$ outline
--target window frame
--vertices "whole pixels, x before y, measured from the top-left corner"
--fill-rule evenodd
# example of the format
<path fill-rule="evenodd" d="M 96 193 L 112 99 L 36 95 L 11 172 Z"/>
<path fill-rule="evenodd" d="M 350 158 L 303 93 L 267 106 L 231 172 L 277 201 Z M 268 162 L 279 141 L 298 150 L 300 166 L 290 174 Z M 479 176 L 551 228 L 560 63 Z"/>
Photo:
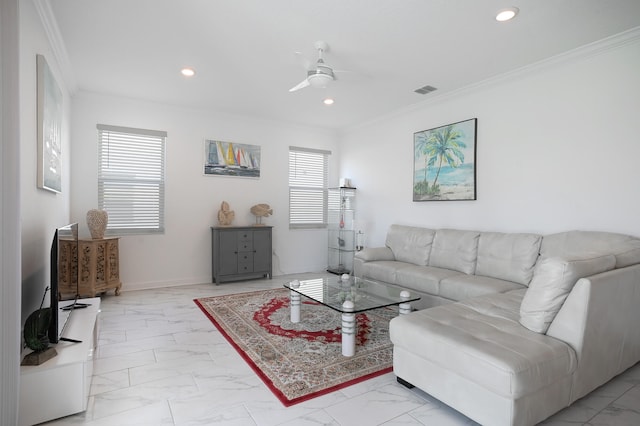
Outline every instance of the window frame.
<path fill-rule="evenodd" d="M 327 206 L 329 158 L 331 151 L 318 149 L 290 146 L 288 154 L 289 178 L 289 229 L 322 229 L 328 227 L 328 210 Z M 292 176 L 300 169 L 306 172 L 310 171 L 309 166 L 311 166 L 312 175 L 310 179 L 302 178 L 297 180 Z M 308 209 L 308 201 L 320 202 L 321 206 L 315 205 L 313 210 L 307 213 L 306 222 L 304 209 Z M 318 155 L 319 162 L 305 164 L 310 158 Z M 298 159 L 302 161 L 299 167 Z M 322 168 L 318 174 L 318 167 Z"/>
<path fill-rule="evenodd" d="M 164 234 L 165 230 L 166 145 L 167 132 L 162 131 L 98 124 L 98 208 L 107 211 L 109 218 L 106 234 L 112 236 L 131 235 Z"/>

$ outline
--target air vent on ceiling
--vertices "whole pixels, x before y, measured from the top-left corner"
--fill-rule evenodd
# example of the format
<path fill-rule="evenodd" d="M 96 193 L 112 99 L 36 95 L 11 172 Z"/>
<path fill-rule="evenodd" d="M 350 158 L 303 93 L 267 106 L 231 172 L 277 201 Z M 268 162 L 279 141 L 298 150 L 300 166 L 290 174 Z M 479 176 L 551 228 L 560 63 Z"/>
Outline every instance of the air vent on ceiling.
<path fill-rule="evenodd" d="M 423 94 L 423 95 L 434 91 L 438 89 L 434 87 L 429 85 L 427 85 L 413 91 L 419 94 Z"/>

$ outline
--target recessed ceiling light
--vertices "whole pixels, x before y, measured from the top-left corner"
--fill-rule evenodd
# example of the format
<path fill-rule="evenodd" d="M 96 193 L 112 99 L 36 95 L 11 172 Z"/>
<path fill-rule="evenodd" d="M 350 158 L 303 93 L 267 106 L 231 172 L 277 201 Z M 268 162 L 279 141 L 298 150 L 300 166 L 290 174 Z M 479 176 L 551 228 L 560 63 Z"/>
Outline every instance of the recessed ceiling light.
<path fill-rule="evenodd" d="M 195 75 L 195 71 L 191 68 L 186 67 L 181 70 L 181 74 L 185 76 L 190 77 Z"/>
<path fill-rule="evenodd" d="M 497 21 L 502 22 L 507 21 L 512 19 L 518 14 L 519 10 L 517 7 L 509 7 L 511 8 L 506 8 L 499 11 L 498 12 L 495 18 Z"/>
<path fill-rule="evenodd" d="M 323 101 L 324 104 L 326 105 L 330 105 L 334 104 L 334 99 L 330 98 L 325 98 Z"/>

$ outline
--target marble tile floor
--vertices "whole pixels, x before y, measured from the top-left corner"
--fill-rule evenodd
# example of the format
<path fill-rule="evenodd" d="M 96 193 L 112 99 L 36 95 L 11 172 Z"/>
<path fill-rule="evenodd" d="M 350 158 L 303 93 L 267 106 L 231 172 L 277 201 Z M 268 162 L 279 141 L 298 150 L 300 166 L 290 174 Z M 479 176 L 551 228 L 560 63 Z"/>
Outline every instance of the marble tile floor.
<path fill-rule="evenodd" d="M 195 298 L 279 287 L 293 276 L 279 276 L 272 279 L 220 284 L 203 284 L 139 291 L 123 291 L 120 296 L 104 295 L 102 301 L 101 327 L 88 408 L 85 412 L 46 423 L 59 426 L 66 425 L 116 426 L 137 425 L 161 426 L 176 425 L 290 425 L 294 426 L 317 425 L 365 426 L 370 425 L 472 425 L 476 423 L 418 389 L 410 390 L 397 383 L 391 373 L 285 409 L 193 302 Z M 613 426 L 640 425 L 640 363 L 544 422 L 548 426 Z M 323 274 L 297 274 L 296 278 L 312 278 Z"/>

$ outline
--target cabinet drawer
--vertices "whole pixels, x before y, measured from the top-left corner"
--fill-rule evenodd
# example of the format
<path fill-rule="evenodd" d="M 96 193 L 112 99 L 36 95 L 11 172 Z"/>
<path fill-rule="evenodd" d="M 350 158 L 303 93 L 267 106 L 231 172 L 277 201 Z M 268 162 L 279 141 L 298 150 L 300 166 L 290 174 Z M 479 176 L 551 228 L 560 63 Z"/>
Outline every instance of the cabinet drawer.
<path fill-rule="evenodd" d="M 249 251 L 253 251 L 253 231 L 242 231 L 237 233 L 237 246 L 239 252 Z"/>
<path fill-rule="evenodd" d="M 238 273 L 253 272 L 254 268 L 253 269 L 254 253 L 252 252 L 239 252 L 238 255 Z"/>

